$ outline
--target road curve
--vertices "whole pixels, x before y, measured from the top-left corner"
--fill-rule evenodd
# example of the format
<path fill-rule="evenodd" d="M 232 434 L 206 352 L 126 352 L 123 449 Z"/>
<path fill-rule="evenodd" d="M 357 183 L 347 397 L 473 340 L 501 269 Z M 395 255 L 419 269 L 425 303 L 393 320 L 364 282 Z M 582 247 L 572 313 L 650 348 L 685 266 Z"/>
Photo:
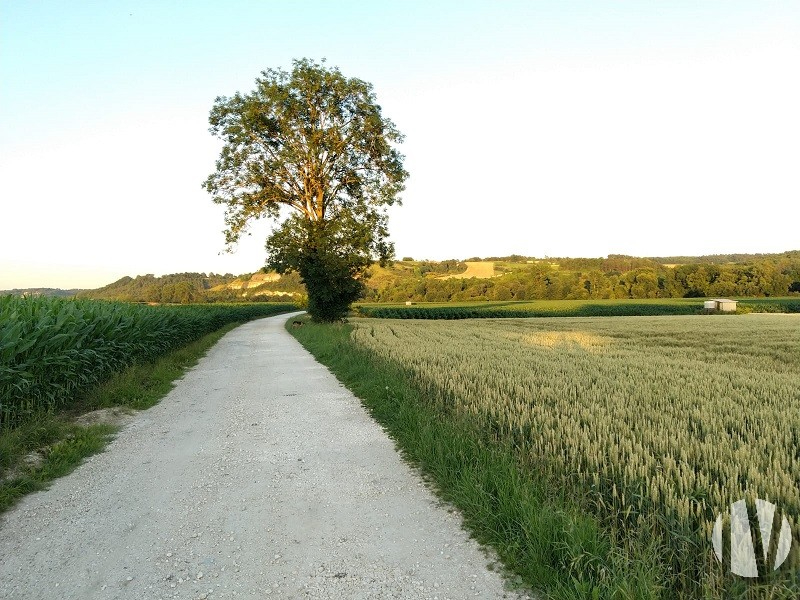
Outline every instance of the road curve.
<path fill-rule="evenodd" d="M 0 520 L 0 599 L 218 599 L 229 598 L 340 599 L 517 598 L 516 594 L 504 591 L 502 577 L 487 568 L 488 559 L 460 527 L 460 517 L 439 502 L 398 455 L 391 440 L 363 409 L 358 400 L 283 329 L 286 315 L 251 322 L 226 334 L 157 406 L 136 415 L 102 454 L 90 458 L 70 476 L 57 480 L 49 490 L 28 497 Z"/>

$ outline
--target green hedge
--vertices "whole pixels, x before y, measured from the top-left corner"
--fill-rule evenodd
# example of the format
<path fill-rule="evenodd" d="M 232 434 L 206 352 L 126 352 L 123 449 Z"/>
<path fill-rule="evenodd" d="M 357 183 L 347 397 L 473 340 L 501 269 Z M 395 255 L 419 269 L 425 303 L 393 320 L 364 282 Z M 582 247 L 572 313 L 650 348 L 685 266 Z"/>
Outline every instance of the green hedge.
<path fill-rule="evenodd" d="M 698 307 L 687 304 L 642 304 L 636 303 L 610 304 L 566 303 L 563 308 L 539 308 L 529 305 L 523 308 L 508 307 L 479 307 L 473 306 L 429 307 L 358 307 L 362 316 L 381 318 L 410 319 L 457 319 L 480 318 L 511 318 L 583 316 L 587 317 L 606 316 L 646 316 L 694 314 L 698 312 Z"/>
<path fill-rule="evenodd" d="M 660 301 L 638 300 L 587 301 L 579 300 L 545 301 L 536 302 L 474 303 L 422 306 L 363 305 L 355 307 L 358 313 L 366 317 L 400 319 L 458 319 L 483 318 L 575 317 L 684 315 L 703 313 L 702 299 L 666 299 Z M 765 298 L 761 299 L 748 299 L 739 301 L 740 312 L 767 312 L 800 313 L 800 301 L 789 298 Z"/>

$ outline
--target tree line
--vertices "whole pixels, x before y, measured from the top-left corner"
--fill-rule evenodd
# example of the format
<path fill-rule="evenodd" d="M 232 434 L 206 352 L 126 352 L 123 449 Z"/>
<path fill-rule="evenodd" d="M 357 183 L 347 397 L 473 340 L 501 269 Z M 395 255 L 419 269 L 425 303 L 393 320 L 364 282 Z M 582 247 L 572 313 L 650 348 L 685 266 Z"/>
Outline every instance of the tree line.
<path fill-rule="evenodd" d="M 231 274 L 219 275 L 212 273 L 178 273 L 156 277 L 151 274 L 143 275 L 132 278 L 127 276 L 104 287 L 79 293 L 77 297 L 114 300 L 130 302 L 169 304 L 190 304 L 220 302 L 288 302 L 295 298 L 277 292 L 302 293 L 302 287 L 297 274 L 284 275 L 280 280 L 261 284 L 255 289 L 244 290 L 228 288 L 214 289 L 218 286 L 229 284 L 237 279 L 246 280 L 247 276 L 238 277 Z"/>
<path fill-rule="evenodd" d="M 433 302 L 488 300 L 587 299 L 630 299 L 726 296 L 770 297 L 800 294 L 800 251 L 742 264 L 687 264 L 668 267 L 643 258 L 612 256 L 607 259 L 554 259 L 550 262 L 538 262 L 514 269 L 492 279 L 447 279 L 432 277 L 421 277 L 384 281 L 368 290 L 365 300 L 379 302 L 426 301 Z"/>

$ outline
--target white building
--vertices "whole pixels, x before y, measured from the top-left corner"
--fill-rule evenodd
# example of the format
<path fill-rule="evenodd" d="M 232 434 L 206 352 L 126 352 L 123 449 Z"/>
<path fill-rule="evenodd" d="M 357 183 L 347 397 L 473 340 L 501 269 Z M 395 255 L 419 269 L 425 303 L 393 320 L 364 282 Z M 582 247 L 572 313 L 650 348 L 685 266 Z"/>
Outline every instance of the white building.
<path fill-rule="evenodd" d="M 737 301 L 728 299 L 713 299 L 704 301 L 704 308 L 711 310 L 717 310 L 723 312 L 735 312 L 737 305 Z"/>

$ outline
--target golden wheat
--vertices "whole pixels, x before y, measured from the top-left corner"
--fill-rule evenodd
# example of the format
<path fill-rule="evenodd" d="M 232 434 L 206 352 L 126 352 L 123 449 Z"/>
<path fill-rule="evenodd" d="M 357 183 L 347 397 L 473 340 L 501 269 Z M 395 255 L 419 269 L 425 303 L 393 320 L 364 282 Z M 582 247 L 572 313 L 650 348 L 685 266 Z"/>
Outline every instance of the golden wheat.
<path fill-rule="evenodd" d="M 707 317 L 699 316 L 433 321 L 356 319 L 352 339 L 371 351 L 405 366 L 430 396 L 460 414 L 470 415 L 496 436 L 512 441 L 527 465 L 585 488 L 609 514 L 623 521 L 633 515 L 657 515 L 674 526 L 697 532 L 707 541 L 716 515 L 742 496 L 764 498 L 777 504 L 784 511 L 796 535 L 800 510 L 800 318 L 772 315 L 751 315 L 739 317 Z"/>

